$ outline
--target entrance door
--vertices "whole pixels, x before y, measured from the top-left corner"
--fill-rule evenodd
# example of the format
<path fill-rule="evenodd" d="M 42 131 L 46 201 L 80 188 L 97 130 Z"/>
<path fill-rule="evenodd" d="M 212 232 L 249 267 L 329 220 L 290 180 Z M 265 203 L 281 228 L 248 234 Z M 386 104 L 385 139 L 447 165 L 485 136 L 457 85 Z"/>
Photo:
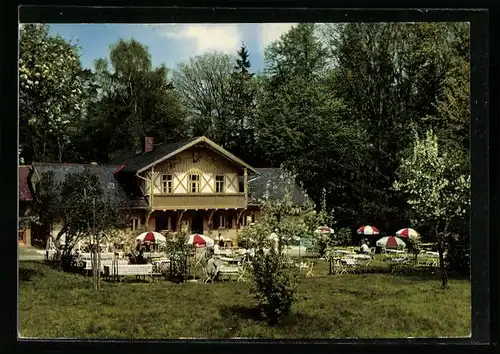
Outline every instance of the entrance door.
<path fill-rule="evenodd" d="M 194 233 L 203 234 L 203 220 L 204 222 L 203 213 L 201 212 L 197 212 L 193 215 L 191 223 L 191 232 Z"/>

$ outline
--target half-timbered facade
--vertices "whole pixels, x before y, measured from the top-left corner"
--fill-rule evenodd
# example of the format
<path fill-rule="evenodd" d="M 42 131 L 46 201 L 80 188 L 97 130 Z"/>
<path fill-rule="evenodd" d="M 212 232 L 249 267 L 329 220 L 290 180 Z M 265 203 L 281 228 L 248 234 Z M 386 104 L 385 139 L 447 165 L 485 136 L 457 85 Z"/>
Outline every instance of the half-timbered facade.
<path fill-rule="evenodd" d="M 280 182 L 281 170 L 276 168 L 258 169 L 250 166 L 206 137 L 198 137 L 172 144 L 161 144 L 154 146 L 150 138 L 146 138 L 144 151 L 122 161 L 115 165 L 90 165 L 90 169 L 98 174 L 104 189 L 108 189 L 123 201 L 132 217 L 130 228 L 134 230 L 145 225 L 149 231 L 157 231 L 167 235 L 177 232 L 183 223 L 191 233 L 202 233 L 216 239 L 219 235 L 237 244 L 238 234 L 248 221 L 258 219 L 259 207 L 258 200 L 262 195 L 269 181 Z M 33 164 L 33 182 L 36 183 L 36 176 L 48 169 L 55 169 L 58 177 L 62 179 L 67 171 L 83 169 L 85 165 L 63 164 Z M 293 192 L 293 200 L 297 203 L 304 203 L 306 196 L 297 186 Z"/>

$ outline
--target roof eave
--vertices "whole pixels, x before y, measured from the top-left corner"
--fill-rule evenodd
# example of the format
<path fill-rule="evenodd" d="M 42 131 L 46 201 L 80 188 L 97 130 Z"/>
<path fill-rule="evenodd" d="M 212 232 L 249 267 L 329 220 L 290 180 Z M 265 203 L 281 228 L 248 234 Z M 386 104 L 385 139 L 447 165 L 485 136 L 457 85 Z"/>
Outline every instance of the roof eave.
<path fill-rule="evenodd" d="M 206 143 L 215 149 L 220 153 L 236 163 L 249 169 L 256 174 L 260 174 L 259 172 L 249 165 L 228 151 L 218 145 L 206 137 L 202 136 L 184 145 L 180 148 L 147 165 L 136 171 L 136 174 L 139 174 L 160 163 L 201 142 L 205 142 Z"/>

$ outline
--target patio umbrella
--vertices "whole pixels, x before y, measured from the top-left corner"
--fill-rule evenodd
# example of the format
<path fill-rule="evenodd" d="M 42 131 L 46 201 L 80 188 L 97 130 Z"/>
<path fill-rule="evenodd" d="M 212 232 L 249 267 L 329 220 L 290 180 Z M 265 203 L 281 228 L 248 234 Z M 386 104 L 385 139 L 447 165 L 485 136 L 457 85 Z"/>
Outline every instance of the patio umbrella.
<path fill-rule="evenodd" d="M 163 243 L 166 243 L 166 239 L 164 236 L 157 232 L 144 232 L 137 236 L 136 239 L 142 242 Z"/>
<path fill-rule="evenodd" d="M 195 233 L 189 236 L 187 243 L 191 245 L 193 245 L 198 248 L 203 247 L 213 247 L 214 245 L 214 240 L 204 235 Z"/>
<path fill-rule="evenodd" d="M 400 238 L 393 236 L 386 236 L 388 237 L 383 237 L 376 242 L 376 246 L 384 248 L 405 248 L 406 246 L 405 242 L 400 239 Z"/>
<path fill-rule="evenodd" d="M 367 225 L 359 228 L 357 231 L 358 234 L 367 235 L 378 235 L 380 232 L 376 227 L 368 225 Z"/>
<path fill-rule="evenodd" d="M 420 238 L 420 234 L 415 230 L 411 228 L 405 228 L 398 231 L 397 231 L 396 235 L 400 237 L 408 238 L 412 240 L 414 240 Z"/>
<path fill-rule="evenodd" d="M 326 226 L 323 226 L 318 228 L 314 231 L 317 233 L 328 233 L 333 234 L 334 232 L 335 231 L 331 228 Z"/>

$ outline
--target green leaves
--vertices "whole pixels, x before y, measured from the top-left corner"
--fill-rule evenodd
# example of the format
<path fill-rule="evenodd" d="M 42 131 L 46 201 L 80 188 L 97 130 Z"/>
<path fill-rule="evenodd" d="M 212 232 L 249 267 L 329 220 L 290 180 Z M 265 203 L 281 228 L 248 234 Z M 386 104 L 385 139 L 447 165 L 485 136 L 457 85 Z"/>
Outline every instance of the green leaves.
<path fill-rule="evenodd" d="M 402 159 L 398 172 L 398 177 L 393 184 L 394 189 L 402 192 L 406 195 L 408 203 L 419 224 L 439 224 L 443 225 L 451 222 L 455 219 L 463 217 L 470 204 L 470 174 L 463 174 L 461 163 L 457 164 L 449 155 L 440 153 L 437 136 L 430 130 L 424 138 L 415 140 L 412 156 Z"/>
<path fill-rule="evenodd" d="M 70 142 L 86 104 L 89 74 L 81 68 L 77 46 L 67 42 L 60 37 L 48 35 L 48 26 L 29 24 L 22 27 L 20 33 L 19 88 L 20 132 L 20 144 L 23 148 L 21 157 L 28 163 L 34 160 L 49 162 L 56 161 L 61 162 L 65 156 L 65 149 Z"/>

